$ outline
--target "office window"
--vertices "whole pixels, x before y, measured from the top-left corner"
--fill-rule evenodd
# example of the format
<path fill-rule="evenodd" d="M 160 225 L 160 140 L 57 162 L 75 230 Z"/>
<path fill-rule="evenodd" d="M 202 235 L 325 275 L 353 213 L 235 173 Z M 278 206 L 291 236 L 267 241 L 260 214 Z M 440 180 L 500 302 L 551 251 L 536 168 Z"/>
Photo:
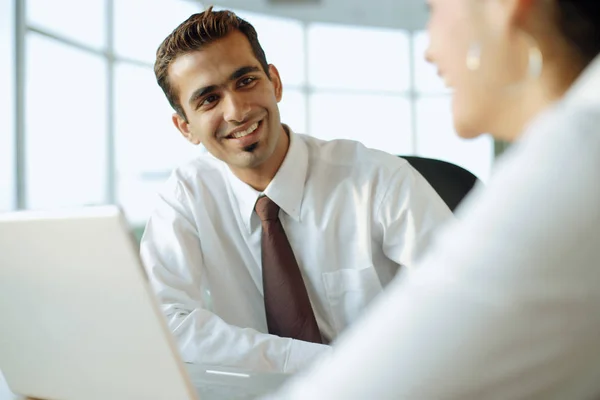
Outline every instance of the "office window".
<path fill-rule="evenodd" d="M 306 95 L 302 90 L 286 89 L 284 88 L 282 101 L 279 104 L 280 113 L 282 122 L 288 125 L 295 133 L 307 133 L 306 118 Z"/>
<path fill-rule="evenodd" d="M 26 0 L 27 16 L 28 23 L 45 30 L 78 42 L 100 49 L 104 47 L 106 34 L 105 28 L 106 22 L 106 0 Z M 126 3 L 130 0 L 119 0 L 114 3 Z"/>
<path fill-rule="evenodd" d="M 103 58 L 79 50 L 33 33 L 27 33 L 26 95 L 26 141 L 27 207 L 41 208 L 105 202 L 107 160 L 106 137 L 106 66 Z"/>
<path fill-rule="evenodd" d="M 0 92 L 0 121 L 2 121 L 2 129 L 0 129 L 0 212 L 13 209 L 15 206 L 14 202 L 15 170 L 14 166 L 15 162 L 15 150 L 14 135 L 15 131 L 14 82 L 13 53 L 14 55 L 14 22 L 13 20 L 14 10 L 12 6 L 13 1 L 0 1 L 0 53 L 4 55 L 0 60 L 0 88 L 4 88 Z"/>
<path fill-rule="evenodd" d="M 117 180 L 116 184 L 118 201 L 123 207 L 130 221 L 138 224 L 145 222 L 152 209 L 156 191 L 174 168 L 200 152 L 201 148 L 188 142 L 172 124 L 171 117 L 173 111 L 156 81 L 153 72 L 150 68 L 145 68 L 120 62 L 116 67 L 115 114 L 116 160 Z"/>
<path fill-rule="evenodd" d="M 150 63 L 154 63 L 157 49 L 164 39 L 181 23 L 194 13 L 200 12 L 204 9 L 199 3 L 190 1 L 178 0 L 114 0 L 114 9 L 115 49 L 118 56 Z"/>
<path fill-rule="evenodd" d="M 296 20 L 253 13 L 241 10 L 233 10 L 237 15 L 246 20 L 254 26 L 257 32 L 259 41 L 265 52 L 267 62 L 274 65 L 279 71 L 285 88 L 291 86 L 296 87 L 306 83 L 305 68 L 305 42 L 304 29 L 302 23 Z"/>
<path fill-rule="evenodd" d="M 341 138 L 361 141 L 365 146 L 396 154 L 406 154 L 412 152 L 411 112 L 409 100 L 401 96 L 385 95 L 350 94 L 317 93 L 310 96 L 310 131 L 311 135 L 327 140 Z"/>
<path fill-rule="evenodd" d="M 418 129 L 417 134 L 416 153 L 421 156 L 435 158 L 451 162 L 466 168 L 485 182 L 489 177 L 494 154 L 493 141 L 490 136 L 482 136 L 478 138 L 469 140 L 458 137 L 453 127 L 450 96 L 441 96 L 439 97 L 423 98 L 418 100 L 416 105 L 417 125 Z"/>
<path fill-rule="evenodd" d="M 327 24 L 310 24 L 308 31 L 308 65 L 309 83 L 316 88 L 323 89 L 363 90 L 393 92 L 406 91 L 410 87 L 408 50 L 409 42 L 408 33 L 398 30 L 340 26 Z"/>

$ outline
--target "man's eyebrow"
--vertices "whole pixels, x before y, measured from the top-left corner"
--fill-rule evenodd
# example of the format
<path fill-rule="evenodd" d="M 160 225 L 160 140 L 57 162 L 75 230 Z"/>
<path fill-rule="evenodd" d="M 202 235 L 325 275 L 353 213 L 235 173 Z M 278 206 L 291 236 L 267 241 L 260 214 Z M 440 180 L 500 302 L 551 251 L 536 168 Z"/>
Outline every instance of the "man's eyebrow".
<path fill-rule="evenodd" d="M 241 77 L 246 74 L 253 72 L 259 72 L 260 70 L 261 69 L 255 66 L 245 66 L 238 69 L 230 75 L 229 80 L 230 81 L 235 80 Z"/>
<path fill-rule="evenodd" d="M 213 91 L 217 90 L 217 85 L 209 85 L 211 86 L 202 87 L 194 91 L 187 102 L 192 105 L 200 98 Z M 231 81 L 238 79 L 244 75 L 253 72 L 259 72 L 260 68 L 256 66 L 245 66 L 240 68 L 239 68 L 230 75 L 228 80 Z"/>
<path fill-rule="evenodd" d="M 195 90 L 190 97 L 188 102 L 191 106 L 192 105 L 200 98 L 206 95 L 206 94 L 216 90 L 218 86 L 214 85 L 209 85 L 211 86 L 202 87 L 198 89 Z"/>

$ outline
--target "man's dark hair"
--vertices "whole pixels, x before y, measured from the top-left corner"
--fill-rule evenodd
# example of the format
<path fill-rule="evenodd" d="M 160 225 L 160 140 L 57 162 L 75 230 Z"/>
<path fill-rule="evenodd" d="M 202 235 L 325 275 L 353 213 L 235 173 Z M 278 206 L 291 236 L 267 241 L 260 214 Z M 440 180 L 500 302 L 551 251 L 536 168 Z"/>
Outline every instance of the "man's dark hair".
<path fill-rule="evenodd" d="M 265 73 L 269 76 L 268 65 L 264 51 L 260 45 L 256 31 L 252 25 L 239 17 L 231 11 L 226 10 L 220 11 L 213 11 L 212 6 L 203 12 L 192 15 L 165 38 L 157 50 L 154 70 L 157 81 L 165 94 L 170 104 L 177 113 L 187 121 L 187 117 L 178 99 L 178 95 L 169 81 L 168 71 L 171 63 L 179 56 L 199 50 L 234 31 L 239 31 L 248 39 L 254 55 L 261 65 Z"/>

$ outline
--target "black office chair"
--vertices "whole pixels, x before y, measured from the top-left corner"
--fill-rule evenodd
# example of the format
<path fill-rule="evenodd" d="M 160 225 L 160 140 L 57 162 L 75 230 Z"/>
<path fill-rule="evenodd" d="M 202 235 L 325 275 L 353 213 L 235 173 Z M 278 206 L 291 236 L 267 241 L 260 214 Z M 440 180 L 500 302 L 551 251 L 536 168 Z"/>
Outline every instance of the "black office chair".
<path fill-rule="evenodd" d="M 407 160 L 429 183 L 453 212 L 463 199 L 471 190 L 478 181 L 476 176 L 464 168 L 448 162 L 435 159 L 413 156 L 403 156 L 398 156 Z"/>

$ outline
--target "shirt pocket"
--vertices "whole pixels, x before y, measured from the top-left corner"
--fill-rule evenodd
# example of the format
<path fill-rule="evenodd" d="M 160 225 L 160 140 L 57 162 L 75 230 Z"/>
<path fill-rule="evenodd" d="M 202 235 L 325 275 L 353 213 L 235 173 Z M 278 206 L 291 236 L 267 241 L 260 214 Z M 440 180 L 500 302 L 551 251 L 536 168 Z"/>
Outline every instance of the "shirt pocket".
<path fill-rule="evenodd" d="M 382 287 L 376 271 L 373 266 L 361 269 L 343 269 L 336 271 L 323 273 L 322 276 L 328 303 L 332 317 L 335 330 L 338 335 L 361 314 L 369 303 L 382 291 Z"/>

